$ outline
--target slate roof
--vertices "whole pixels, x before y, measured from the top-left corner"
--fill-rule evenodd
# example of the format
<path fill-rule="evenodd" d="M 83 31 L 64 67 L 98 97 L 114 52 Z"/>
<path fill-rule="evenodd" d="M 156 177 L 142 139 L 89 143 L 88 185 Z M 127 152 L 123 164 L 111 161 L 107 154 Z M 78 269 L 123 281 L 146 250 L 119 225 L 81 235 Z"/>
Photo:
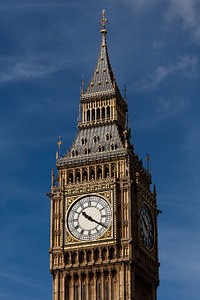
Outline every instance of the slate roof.
<path fill-rule="evenodd" d="M 71 156 L 72 158 L 72 153 L 73 149 L 75 152 L 75 156 L 80 156 L 88 154 L 93 154 L 102 152 L 111 151 L 122 149 L 123 149 L 122 137 L 120 136 L 119 131 L 116 124 L 108 124 L 106 125 L 100 125 L 88 128 L 84 128 L 80 129 L 67 156 Z"/>
<path fill-rule="evenodd" d="M 101 159 L 101 157 L 111 157 L 122 154 L 123 155 L 126 148 L 124 144 L 124 138 L 121 132 L 116 123 L 107 123 L 95 125 L 84 127 L 80 127 L 72 145 L 70 149 L 63 157 L 59 158 L 58 162 L 59 164 L 76 162 L 85 160 L 96 159 Z M 89 84 L 86 90 L 82 91 L 81 100 L 91 100 L 96 98 L 97 96 L 114 95 L 120 94 L 119 90 L 116 83 L 109 59 L 107 47 L 106 38 L 107 31 L 105 26 L 108 21 L 104 18 L 102 19 L 103 25 L 101 32 L 102 36 L 102 44 L 101 42 L 100 52 L 97 63 Z"/>
<path fill-rule="evenodd" d="M 96 96 L 102 96 L 106 94 L 107 95 L 119 93 L 119 91 L 110 62 L 108 54 L 106 38 L 107 31 L 105 30 L 101 30 L 102 36 L 102 41 L 100 49 L 100 51 L 97 63 L 89 84 L 86 90 L 82 92 L 81 99 L 83 100 L 89 97 L 90 98 Z"/>

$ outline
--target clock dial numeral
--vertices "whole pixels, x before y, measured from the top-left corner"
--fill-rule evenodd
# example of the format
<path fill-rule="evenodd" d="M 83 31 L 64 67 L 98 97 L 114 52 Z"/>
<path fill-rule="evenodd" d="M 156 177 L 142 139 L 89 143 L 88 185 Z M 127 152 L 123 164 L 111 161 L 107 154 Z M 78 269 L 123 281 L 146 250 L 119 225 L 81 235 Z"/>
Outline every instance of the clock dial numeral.
<path fill-rule="evenodd" d="M 111 223 L 112 219 L 112 212 L 110 206 L 106 200 L 98 196 L 94 195 L 90 195 L 82 198 L 77 201 L 69 210 L 66 216 L 66 226 L 67 228 L 75 238 L 82 240 L 94 240 L 102 236 L 109 227 Z"/>

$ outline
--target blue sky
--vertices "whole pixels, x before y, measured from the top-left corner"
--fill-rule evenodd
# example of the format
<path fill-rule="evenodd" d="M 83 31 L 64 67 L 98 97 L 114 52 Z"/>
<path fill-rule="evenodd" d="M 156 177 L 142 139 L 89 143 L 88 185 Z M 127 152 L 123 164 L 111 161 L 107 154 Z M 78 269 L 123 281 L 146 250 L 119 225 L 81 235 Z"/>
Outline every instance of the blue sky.
<path fill-rule="evenodd" d="M 62 136 L 61 153 L 65 153 L 71 144 L 76 132 L 81 80 L 82 74 L 88 84 L 96 63 L 101 39 L 98 23 L 101 17 L 101 12 L 105 7 L 109 21 L 107 41 L 110 59 L 120 90 L 126 83 L 129 106 L 130 123 L 132 131 L 132 141 L 139 156 L 145 162 L 146 152 L 151 154 L 150 168 L 157 188 L 159 209 L 163 211 L 159 218 L 160 283 L 158 291 L 158 299 L 167 300 L 199 300 L 200 288 L 200 239 L 199 230 L 200 188 L 199 179 L 200 161 L 199 157 L 200 149 L 200 98 L 200 56 L 200 0 L 114 0 L 110 1 L 74 0 L 16 0 L 0 1 L 0 143 L 0 167 L 1 173 L 0 196 L 0 300 L 44 300 L 51 299 L 51 277 L 49 273 L 49 201 L 45 194 L 50 188 L 50 178 L 51 170 L 55 165 L 55 155 L 57 148 L 57 136 Z"/>

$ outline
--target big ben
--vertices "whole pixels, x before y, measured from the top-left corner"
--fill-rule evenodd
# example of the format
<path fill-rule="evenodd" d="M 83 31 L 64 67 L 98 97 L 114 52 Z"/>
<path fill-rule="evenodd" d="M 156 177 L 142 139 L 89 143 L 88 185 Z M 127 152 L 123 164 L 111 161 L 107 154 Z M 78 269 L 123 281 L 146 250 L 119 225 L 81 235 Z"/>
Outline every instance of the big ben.
<path fill-rule="evenodd" d="M 126 97 L 123 97 L 119 89 L 111 66 L 107 48 L 107 20 L 103 9 L 101 23 L 101 42 L 98 60 L 90 81 L 86 89 L 82 88 L 80 98 L 80 116 L 76 135 L 69 150 L 62 156 L 58 153 L 56 164 L 56 172 L 52 171 L 52 181 L 50 197 L 51 201 L 50 246 L 50 269 L 53 280 L 53 300 L 156 300 L 157 288 L 159 284 L 158 238 L 157 231 L 157 213 L 156 189 L 151 190 L 151 174 L 145 168 L 135 152 L 130 136 L 130 130 L 127 123 L 128 107 Z"/>

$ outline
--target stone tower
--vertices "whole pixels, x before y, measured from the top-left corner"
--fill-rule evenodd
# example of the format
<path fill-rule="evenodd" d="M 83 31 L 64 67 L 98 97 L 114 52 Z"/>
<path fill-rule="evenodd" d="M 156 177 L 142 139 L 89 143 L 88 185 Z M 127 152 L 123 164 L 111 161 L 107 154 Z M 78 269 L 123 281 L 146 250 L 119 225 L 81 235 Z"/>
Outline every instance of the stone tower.
<path fill-rule="evenodd" d="M 157 300 L 156 294 L 159 281 L 158 271 L 159 265 L 158 256 L 157 216 L 156 190 L 151 191 L 151 175 L 144 167 L 136 154 L 130 140 L 130 131 L 127 125 L 127 116 L 128 108 L 126 100 L 122 97 L 112 70 L 108 54 L 106 38 L 107 32 L 107 20 L 103 11 L 101 23 L 101 34 L 102 38 L 98 60 L 89 84 L 86 90 L 82 90 L 80 100 L 81 110 L 77 134 L 68 152 L 62 157 L 58 154 L 56 164 L 57 170 L 56 175 L 52 172 L 51 200 L 50 249 L 50 269 L 53 279 L 53 300 Z"/>

